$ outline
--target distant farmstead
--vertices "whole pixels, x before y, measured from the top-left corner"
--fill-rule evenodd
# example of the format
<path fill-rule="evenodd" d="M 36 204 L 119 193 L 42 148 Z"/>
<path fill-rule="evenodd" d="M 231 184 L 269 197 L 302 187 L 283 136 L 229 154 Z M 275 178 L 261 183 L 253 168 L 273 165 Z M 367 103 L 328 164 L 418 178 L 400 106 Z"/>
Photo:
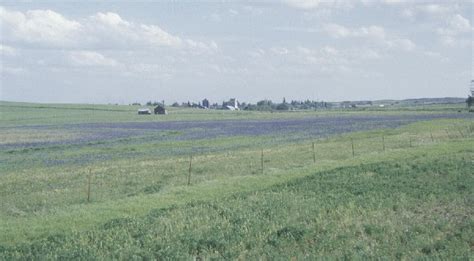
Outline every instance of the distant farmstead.
<path fill-rule="evenodd" d="M 225 102 L 223 108 L 227 110 L 236 111 L 234 110 L 239 110 L 239 104 L 237 100 L 238 99 L 233 98 L 231 99 L 227 102 Z"/>
<path fill-rule="evenodd" d="M 160 105 L 159 104 L 156 108 L 155 106 L 154 113 L 154 114 L 158 114 L 165 115 L 167 114 L 167 111 L 164 106 Z"/>
<path fill-rule="evenodd" d="M 150 109 L 146 108 L 141 108 L 138 110 L 138 114 L 141 115 L 150 115 L 151 113 Z"/>

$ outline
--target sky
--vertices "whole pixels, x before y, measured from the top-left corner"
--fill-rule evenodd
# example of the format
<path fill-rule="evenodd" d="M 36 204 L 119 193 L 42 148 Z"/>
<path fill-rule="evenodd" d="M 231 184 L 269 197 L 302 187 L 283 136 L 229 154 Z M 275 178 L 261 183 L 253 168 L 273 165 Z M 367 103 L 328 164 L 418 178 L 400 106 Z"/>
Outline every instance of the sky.
<path fill-rule="evenodd" d="M 473 73 L 473 6 L 472 1 L 346 0 L 204 1 L 115 1 L 111 0 L 91 1 L 54 0 L 18 1 L 0 0 L 0 100 L 55 103 L 113 103 L 126 104 L 134 102 L 159 101 L 173 102 L 198 101 L 207 98 L 212 102 L 221 102 L 230 98 L 253 102 L 264 99 L 280 100 L 310 100 L 327 101 L 392 99 L 430 97 L 467 97 Z"/>

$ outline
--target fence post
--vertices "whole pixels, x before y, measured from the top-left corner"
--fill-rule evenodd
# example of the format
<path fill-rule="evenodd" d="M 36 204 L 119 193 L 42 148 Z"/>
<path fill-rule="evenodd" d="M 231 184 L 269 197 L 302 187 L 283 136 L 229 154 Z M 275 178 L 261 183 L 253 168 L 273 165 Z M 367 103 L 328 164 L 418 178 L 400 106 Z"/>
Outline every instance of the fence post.
<path fill-rule="evenodd" d="M 412 138 L 413 137 L 409 136 L 409 144 L 410 148 L 414 147 L 412 145 Z"/>
<path fill-rule="evenodd" d="M 448 139 L 451 139 L 451 137 L 449 132 L 446 128 L 445 131 L 447 135 Z"/>
<path fill-rule="evenodd" d="M 351 140 L 351 144 L 352 152 L 352 156 L 355 157 L 354 142 L 352 137 Z"/>
<path fill-rule="evenodd" d="M 262 148 L 261 153 L 261 172 L 263 175 L 264 171 L 264 151 Z"/>
<path fill-rule="evenodd" d="M 386 149 L 385 144 L 385 138 L 383 134 L 382 137 L 383 149 L 384 153 Z"/>
<path fill-rule="evenodd" d="M 188 187 L 191 183 L 192 168 L 192 164 L 193 156 L 191 153 L 189 165 L 189 170 L 187 183 Z"/>
<path fill-rule="evenodd" d="M 89 168 L 89 172 L 87 186 L 87 202 L 90 202 L 91 185 L 91 168 Z"/>
<path fill-rule="evenodd" d="M 434 139 L 432 131 L 430 131 L 430 133 L 431 141 L 434 142 Z"/>
<path fill-rule="evenodd" d="M 313 163 L 316 163 L 315 146 L 315 144 L 316 143 L 312 142 L 312 147 L 313 159 Z"/>

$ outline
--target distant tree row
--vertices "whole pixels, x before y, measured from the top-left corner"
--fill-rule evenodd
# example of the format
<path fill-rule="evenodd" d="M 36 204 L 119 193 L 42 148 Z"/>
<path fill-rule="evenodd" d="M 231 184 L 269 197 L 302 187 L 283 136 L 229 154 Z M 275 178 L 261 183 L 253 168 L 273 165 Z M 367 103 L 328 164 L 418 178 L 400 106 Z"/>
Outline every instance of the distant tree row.
<path fill-rule="evenodd" d="M 285 98 L 283 98 L 282 102 L 278 103 L 268 99 L 262 100 L 254 104 L 252 103 L 243 102 L 241 103 L 232 99 L 228 101 L 224 101 L 220 104 L 218 103 L 210 103 L 206 98 L 201 102 L 193 102 L 189 101 L 180 103 L 176 102 L 172 103 L 171 107 L 195 108 L 220 109 L 224 109 L 229 106 L 233 106 L 235 105 L 242 110 L 255 111 L 280 111 L 297 110 L 320 109 L 327 109 L 332 107 L 332 104 L 323 101 L 319 101 L 303 100 L 305 101 L 292 100 L 291 102 L 287 102 Z M 160 102 L 155 102 L 150 101 L 145 104 L 148 106 L 164 105 L 164 101 Z M 131 105 L 142 105 L 139 103 L 134 103 Z"/>
<path fill-rule="evenodd" d="M 330 108 L 332 106 L 328 103 L 323 101 L 322 102 L 314 101 L 307 100 L 303 101 L 292 100 L 289 104 L 284 97 L 282 103 L 276 103 L 270 100 L 262 100 L 254 104 L 249 104 L 245 107 L 243 107 L 244 110 L 267 111 L 271 111 L 275 110 L 279 111 L 296 110 L 321 109 Z"/>

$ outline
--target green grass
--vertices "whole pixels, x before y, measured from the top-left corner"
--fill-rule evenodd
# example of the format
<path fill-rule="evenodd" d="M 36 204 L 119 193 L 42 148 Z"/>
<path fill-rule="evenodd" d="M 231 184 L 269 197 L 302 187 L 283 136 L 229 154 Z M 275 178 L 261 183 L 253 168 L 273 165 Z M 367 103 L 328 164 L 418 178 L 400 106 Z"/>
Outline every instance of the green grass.
<path fill-rule="evenodd" d="M 115 259 L 145 259 L 240 258 L 255 259 L 262 258 L 277 259 L 326 257 L 347 258 L 371 258 L 375 257 L 398 258 L 433 257 L 444 259 L 470 257 L 474 224 L 472 220 L 472 211 L 474 179 L 471 170 L 472 151 L 461 151 L 448 156 L 422 156 L 407 163 L 383 162 L 344 167 L 312 173 L 303 178 L 298 178 L 265 188 L 257 185 L 253 191 L 241 192 L 222 197 L 195 197 L 190 204 L 172 204 L 164 208 L 153 208 L 144 215 L 111 219 L 87 231 L 68 233 L 57 233 L 40 239 L 31 244 L 3 248 L 4 258 Z M 208 188 L 200 192 L 211 193 Z"/>
<path fill-rule="evenodd" d="M 415 123 L 396 129 L 366 131 L 335 136 L 324 140 L 307 139 L 294 142 L 275 136 L 217 138 L 193 141 L 170 141 L 155 143 L 145 136 L 79 145 L 60 145 L 0 151 L 0 259 L 190 259 L 197 258 L 238 259 L 260 259 L 368 258 L 385 257 L 390 259 L 423 258 L 472 258 L 474 183 L 473 171 L 474 153 L 473 121 L 448 119 Z M 113 106 L 92 106 L 107 109 L 107 113 L 90 118 L 87 105 L 49 105 L 17 104 L 9 108 L 24 107 L 42 107 L 50 113 L 64 106 L 72 109 L 60 110 L 64 118 L 43 120 L 44 124 L 107 121 Z M 21 115 L 19 120 L 2 118 L 11 136 L 3 136 L 4 143 L 28 140 L 43 141 L 67 138 L 75 133 L 31 133 L 15 126 L 39 124 L 42 120 Z M 223 119 L 228 116 L 200 114 L 207 113 L 184 110 L 177 119 L 187 119 L 187 114 L 199 114 L 195 120 Z M 284 117 L 315 117 L 319 112 L 307 112 L 280 114 Z M 191 186 L 186 186 L 190 154 L 194 154 Z M 91 202 L 86 202 L 88 171 L 92 169 Z M 117 115 L 130 109 L 117 106 L 117 113 L 112 120 L 119 122 L 125 120 Z M 86 156 L 104 158 L 86 163 L 73 161 Z M 256 114 L 241 116 L 247 119 L 263 119 L 270 114 Z M 264 148 L 264 172 L 260 168 L 260 152 Z M 63 162 L 59 164 L 44 165 L 43 160 Z M 351 156 L 351 139 L 354 140 L 355 157 Z M 315 145 L 316 163 L 313 163 L 312 141 Z M 229 118 L 241 117 L 229 113 Z M 382 135 L 385 141 L 385 152 L 382 143 Z"/>
<path fill-rule="evenodd" d="M 359 109 L 336 109 L 312 111 L 263 112 L 251 111 L 240 111 L 206 110 L 187 108 L 178 108 L 168 107 L 169 115 L 137 115 L 137 110 L 142 106 L 112 105 L 76 104 L 45 104 L 21 103 L 0 101 L 0 122 L 3 127 L 25 126 L 32 125 L 45 125 L 64 124 L 102 122 L 132 122 L 167 121 L 186 120 L 190 121 L 205 120 L 257 120 L 312 117 L 323 116 L 339 116 L 343 115 L 347 116 L 356 115 L 405 115 L 435 113 L 452 113 L 460 111 L 466 111 L 465 105 L 461 104 L 457 105 L 433 105 L 410 107 L 365 108 Z"/>

